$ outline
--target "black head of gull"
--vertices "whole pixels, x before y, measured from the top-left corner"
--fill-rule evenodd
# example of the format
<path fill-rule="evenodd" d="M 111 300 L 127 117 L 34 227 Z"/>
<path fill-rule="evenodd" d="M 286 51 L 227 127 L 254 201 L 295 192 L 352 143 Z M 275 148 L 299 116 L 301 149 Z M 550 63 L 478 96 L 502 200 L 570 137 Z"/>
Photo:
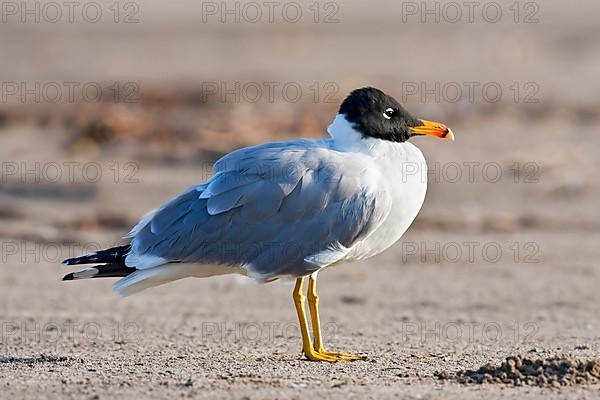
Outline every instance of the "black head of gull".
<path fill-rule="evenodd" d="M 343 115 L 353 128 L 365 136 L 395 142 L 404 142 L 416 135 L 429 135 L 454 140 L 453 132 L 443 124 L 416 118 L 401 105 L 397 100 L 378 89 L 371 87 L 367 87 L 353 90 L 341 104 L 338 114 Z"/>

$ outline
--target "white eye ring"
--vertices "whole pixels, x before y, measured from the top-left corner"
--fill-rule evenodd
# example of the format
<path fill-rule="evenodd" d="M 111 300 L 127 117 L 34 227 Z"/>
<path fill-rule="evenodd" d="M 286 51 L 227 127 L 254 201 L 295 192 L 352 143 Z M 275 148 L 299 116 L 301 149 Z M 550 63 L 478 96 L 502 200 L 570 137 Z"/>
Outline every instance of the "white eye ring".
<path fill-rule="evenodd" d="M 383 114 L 384 118 L 388 119 L 389 120 L 391 119 L 393 114 L 395 110 L 392 108 L 387 108 Z"/>

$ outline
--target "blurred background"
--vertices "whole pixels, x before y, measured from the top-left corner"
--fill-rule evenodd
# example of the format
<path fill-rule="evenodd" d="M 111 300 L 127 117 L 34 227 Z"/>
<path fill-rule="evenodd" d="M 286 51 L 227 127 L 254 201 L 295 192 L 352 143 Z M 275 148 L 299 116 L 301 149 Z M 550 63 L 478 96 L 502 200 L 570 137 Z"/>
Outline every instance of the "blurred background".
<path fill-rule="evenodd" d="M 600 237 L 598 156 L 600 117 L 600 45 L 599 4 L 591 1 L 407 2 L 201 2 L 175 1 L 71 2 L 2 2 L 0 29 L 0 243 L 0 367 L 7 390 L 28 390 L 28 394 L 81 394 L 162 395 L 168 390 L 219 395 L 229 392 L 291 395 L 311 381 L 324 391 L 339 384 L 336 394 L 404 389 L 423 394 L 436 388 L 435 371 L 473 367 L 518 352 L 597 354 L 599 341 L 597 244 Z M 428 195 L 423 210 L 401 242 L 377 258 L 321 274 L 322 319 L 331 324 L 328 339 L 333 346 L 363 351 L 379 361 L 358 366 L 334 366 L 335 376 L 314 374 L 324 367 L 300 361 L 294 310 L 289 284 L 260 286 L 232 277 L 180 281 L 121 301 L 111 291 L 110 279 L 61 284 L 61 259 L 116 244 L 145 213 L 186 188 L 212 176 L 212 163 L 227 151 L 265 141 L 300 137 L 321 138 L 349 90 L 368 85 L 377 87 L 399 99 L 416 116 L 446 123 L 457 135 L 454 144 L 426 139 L 412 141 L 424 151 L 430 167 Z M 443 327 L 459 327 L 458 340 L 450 340 Z M 490 324 L 501 333 L 489 340 L 485 325 Z M 474 336 L 467 335 L 468 322 L 478 324 Z M 268 322 L 278 323 L 272 335 L 266 335 Z M 458 397 L 474 395 L 452 386 Z"/>

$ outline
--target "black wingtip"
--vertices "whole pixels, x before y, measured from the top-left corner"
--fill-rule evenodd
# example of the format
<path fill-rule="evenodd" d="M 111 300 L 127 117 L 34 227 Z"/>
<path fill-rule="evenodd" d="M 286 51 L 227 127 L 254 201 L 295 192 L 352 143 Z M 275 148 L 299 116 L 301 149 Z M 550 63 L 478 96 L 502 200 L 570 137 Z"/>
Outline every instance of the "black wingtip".
<path fill-rule="evenodd" d="M 74 280 L 74 273 L 70 273 L 62 277 L 61 281 L 67 281 Z"/>
<path fill-rule="evenodd" d="M 124 265 L 124 260 L 132 247 L 129 243 L 128 245 L 118 246 L 72 258 L 66 259 L 61 263 L 69 266 L 74 265 L 90 264 L 107 263 Z"/>

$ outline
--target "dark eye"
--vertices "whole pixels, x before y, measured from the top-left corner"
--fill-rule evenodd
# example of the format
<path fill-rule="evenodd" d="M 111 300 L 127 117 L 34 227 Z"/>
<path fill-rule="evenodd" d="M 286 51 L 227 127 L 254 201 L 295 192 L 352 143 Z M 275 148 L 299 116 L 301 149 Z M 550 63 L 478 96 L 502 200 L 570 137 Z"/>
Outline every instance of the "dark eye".
<path fill-rule="evenodd" d="M 383 114 L 384 118 L 385 118 L 389 120 L 390 119 L 395 115 L 396 111 L 395 109 L 391 108 L 387 108 L 384 112 Z"/>

